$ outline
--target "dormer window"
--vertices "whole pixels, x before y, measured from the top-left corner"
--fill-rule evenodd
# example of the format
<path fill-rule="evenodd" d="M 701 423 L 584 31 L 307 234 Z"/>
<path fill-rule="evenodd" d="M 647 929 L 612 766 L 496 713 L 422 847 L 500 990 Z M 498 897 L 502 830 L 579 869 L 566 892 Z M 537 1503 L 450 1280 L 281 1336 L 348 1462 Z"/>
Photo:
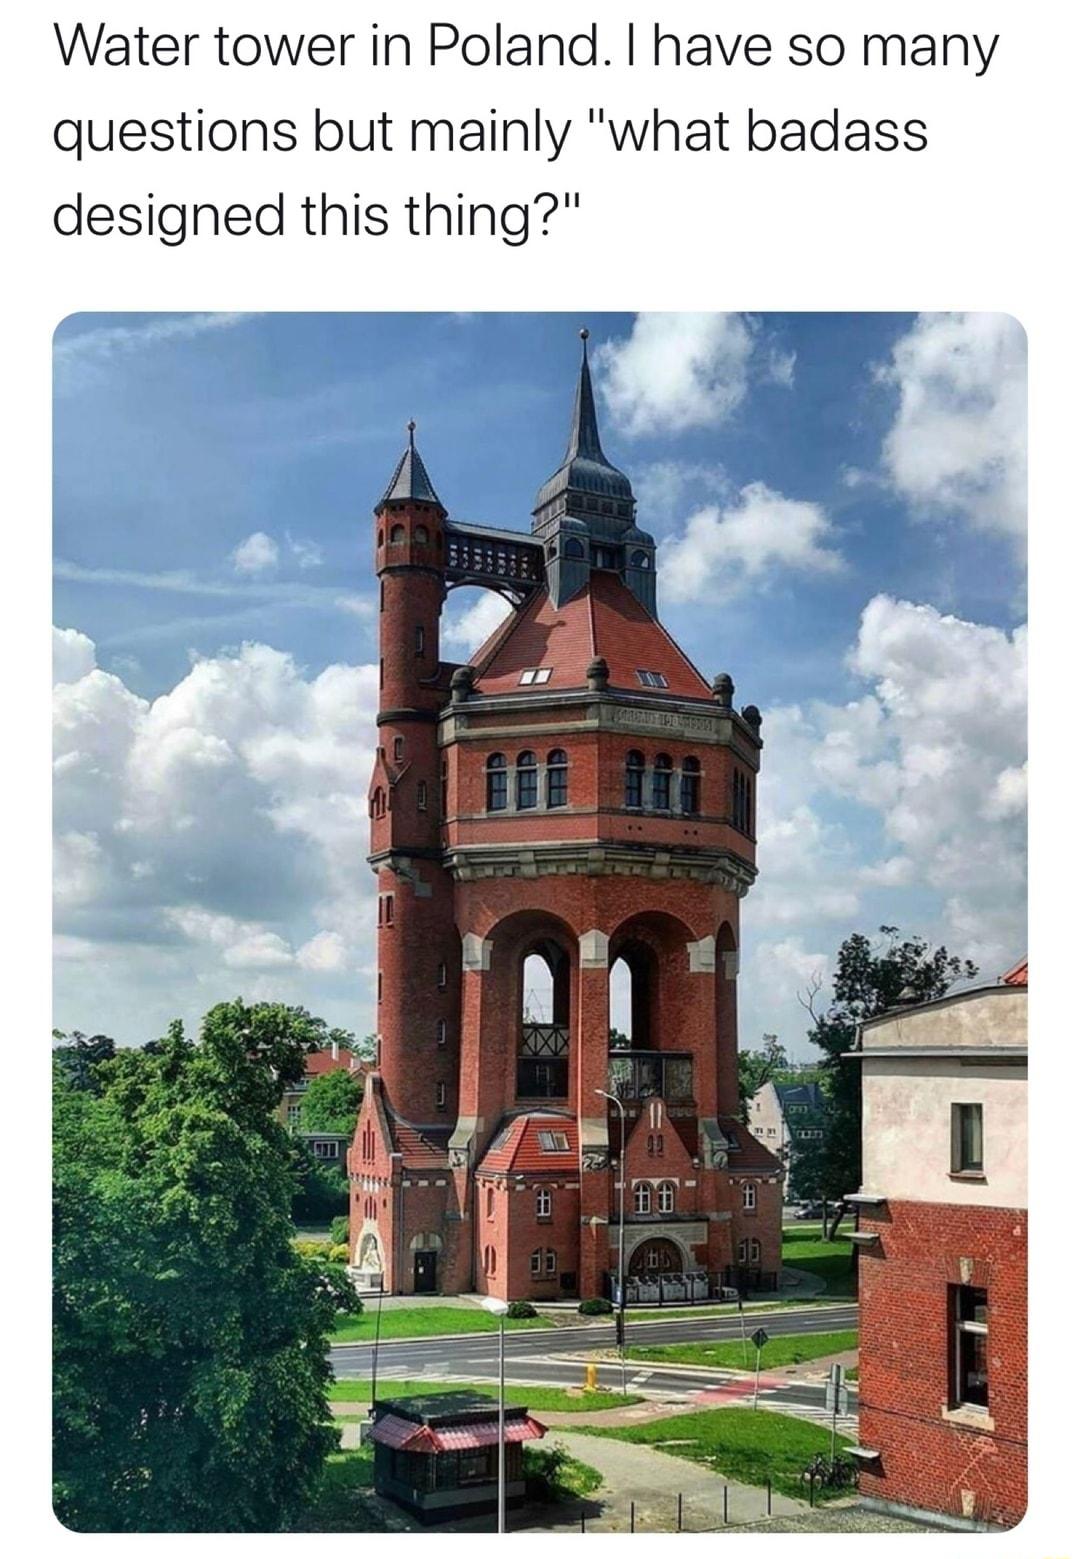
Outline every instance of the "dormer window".
<path fill-rule="evenodd" d="M 663 689 L 668 687 L 668 682 L 663 673 L 657 670 L 642 669 L 638 668 L 636 673 L 642 686 Z"/>
<path fill-rule="evenodd" d="M 569 1146 L 567 1133 L 563 1131 L 541 1130 L 538 1134 L 538 1139 L 541 1150 L 546 1153 L 569 1152 Z"/>
<path fill-rule="evenodd" d="M 519 677 L 519 685 L 528 686 L 544 684 L 548 682 L 552 674 L 552 668 L 547 667 L 529 668 L 522 671 Z"/>

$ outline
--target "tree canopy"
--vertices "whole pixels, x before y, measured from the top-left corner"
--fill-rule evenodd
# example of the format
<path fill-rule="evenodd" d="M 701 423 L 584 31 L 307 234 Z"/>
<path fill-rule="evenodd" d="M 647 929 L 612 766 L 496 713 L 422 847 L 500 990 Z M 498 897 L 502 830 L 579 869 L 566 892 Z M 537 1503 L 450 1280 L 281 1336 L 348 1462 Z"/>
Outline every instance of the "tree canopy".
<path fill-rule="evenodd" d="M 177 1024 L 150 1050 L 121 1050 L 94 1063 L 93 1087 L 79 1086 L 62 1062 L 55 1067 L 54 1146 L 55 1510 L 64 1524 L 77 1531 L 271 1531 L 281 1529 L 310 1500 L 326 1454 L 338 1445 L 328 1410 L 326 1343 L 336 1312 L 360 1307 L 346 1284 L 322 1264 L 302 1260 L 292 1246 L 291 1202 L 296 1187 L 289 1136 L 274 1114 L 284 1085 L 303 1076 L 305 1052 L 325 1042 L 325 1025 L 300 1008 L 233 1001 L 208 1012 L 195 1045 Z"/>
<path fill-rule="evenodd" d="M 932 948 L 920 935 L 902 939 L 896 926 L 880 926 L 881 941 L 874 945 L 866 936 L 855 932 L 842 943 L 837 956 L 832 999 L 823 1014 L 816 1011 L 817 989 L 808 993 L 804 1001 L 813 1023 L 807 1035 L 823 1052 L 823 1085 L 829 1106 L 820 1158 L 814 1165 L 823 1197 L 838 1198 L 859 1188 L 861 1181 L 861 1075 L 859 1063 L 841 1058 L 855 1046 L 859 1024 L 897 1005 L 900 1000 L 925 1001 L 943 996 L 957 981 L 975 978 L 979 970 L 972 962 L 951 955 L 945 947 Z"/>
<path fill-rule="evenodd" d="M 301 1127 L 306 1132 L 321 1132 L 352 1135 L 364 1093 L 363 1078 L 341 1068 L 318 1075 L 310 1082 L 301 1101 L 300 1116 Z"/>

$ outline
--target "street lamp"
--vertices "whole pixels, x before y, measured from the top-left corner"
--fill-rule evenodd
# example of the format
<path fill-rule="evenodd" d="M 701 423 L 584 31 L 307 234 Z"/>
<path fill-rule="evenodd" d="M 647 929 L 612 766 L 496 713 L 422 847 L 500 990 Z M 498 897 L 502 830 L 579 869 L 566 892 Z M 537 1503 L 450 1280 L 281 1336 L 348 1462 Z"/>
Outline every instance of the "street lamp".
<path fill-rule="evenodd" d="M 595 1093 L 614 1104 L 619 1112 L 620 1126 L 619 1177 L 617 1185 L 618 1225 L 618 1242 L 617 1273 L 619 1292 L 619 1306 L 617 1324 L 622 1380 L 622 1394 L 627 1395 L 626 1353 L 625 1342 L 625 1314 L 626 1306 L 625 1283 L 625 1144 L 626 1117 L 623 1103 L 617 1096 L 597 1088 Z"/>
<path fill-rule="evenodd" d="M 483 1307 L 499 1319 L 499 1375 L 498 1410 L 497 1532 L 502 1535 L 505 1530 L 505 1321 L 509 1306 L 505 1301 L 493 1296 L 488 1296 L 482 1300 Z"/>
<path fill-rule="evenodd" d="M 382 1301 L 384 1290 L 384 1272 L 380 1267 L 379 1272 L 379 1288 L 377 1298 L 376 1321 L 374 1344 L 372 1352 L 371 1393 L 371 1403 L 370 1416 L 374 1420 L 376 1403 L 377 1385 L 378 1353 L 380 1334 Z"/>

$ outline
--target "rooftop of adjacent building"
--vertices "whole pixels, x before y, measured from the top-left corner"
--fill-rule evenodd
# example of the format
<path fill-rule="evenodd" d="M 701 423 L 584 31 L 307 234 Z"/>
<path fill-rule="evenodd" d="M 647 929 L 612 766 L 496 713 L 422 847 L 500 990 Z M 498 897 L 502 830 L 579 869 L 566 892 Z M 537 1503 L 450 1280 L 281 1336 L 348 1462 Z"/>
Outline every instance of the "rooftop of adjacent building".
<path fill-rule="evenodd" d="M 888 1010 L 862 1022 L 852 1055 L 870 1056 L 901 1053 L 913 1056 L 959 1052 L 971 1060 L 993 1056 L 1000 1059 L 1027 1058 L 1027 959 L 1023 959 L 995 982 L 965 987 L 928 1001 L 901 1001 Z"/>

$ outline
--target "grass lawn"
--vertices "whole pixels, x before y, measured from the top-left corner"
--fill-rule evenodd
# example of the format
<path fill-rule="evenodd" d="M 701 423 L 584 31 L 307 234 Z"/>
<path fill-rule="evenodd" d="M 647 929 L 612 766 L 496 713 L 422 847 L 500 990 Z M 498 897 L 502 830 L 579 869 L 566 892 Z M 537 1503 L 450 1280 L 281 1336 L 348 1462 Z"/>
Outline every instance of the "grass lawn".
<path fill-rule="evenodd" d="M 770 1478 L 774 1489 L 795 1498 L 808 1499 L 808 1488 L 801 1475 L 815 1454 L 829 1455 L 830 1431 L 817 1425 L 774 1412 L 739 1407 L 709 1410 L 616 1429 L 582 1426 L 577 1432 L 648 1445 L 677 1457 L 706 1465 L 724 1477 L 747 1484 L 762 1485 Z M 851 1443 L 845 1436 L 837 1435 L 838 1447 Z"/>
<path fill-rule="evenodd" d="M 630 1359 L 715 1366 L 736 1369 L 755 1369 L 756 1351 L 748 1335 L 745 1351 L 741 1339 L 716 1342 L 697 1342 L 650 1346 L 632 1346 L 627 1349 Z M 858 1347 L 858 1334 L 855 1330 L 834 1332 L 802 1334 L 770 1339 L 761 1352 L 762 1369 L 801 1363 Z"/>
<path fill-rule="evenodd" d="M 367 1506 L 361 1496 L 373 1486 L 373 1454 L 370 1445 L 358 1449 L 331 1453 L 325 1464 L 319 1492 L 309 1511 L 295 1522 L 291 1530 L 298 1532 L 346 1532 L 386 1530 L 375 1511 Z"/>
<path fill-rule="evenodd" d="M 618 1391 L 591 1391 L 573 1395 L 563 1388 L 539 1385 L 533 1386 L 509 1385 L 505 1388 L 507 1405 L 528 1407 L 538 1411 L 585 1412 L 640 1403 L 643 1398 L 631 1394 L 624 1397 Z M 437 1395 L 465 1391 L 475 1392 L 493 1399 L 497 1398 L 497 1386 L 490 1383 L 435 1382 L 430 1380 L 404 1381 L 386 1379 L 379 1383 L 380 1397 L 398 1396 Z M 368 1379 L 338 1379 L 332 1383 L 329 1392 L 329 1401 L 365 1404 L 371 1401 L 371 1383 Z"/>
<path fill-rule="evenodd" d="M 493 1332 L 498 1329 L 498 1319 L 481 1308 L 460 1308 L 448 1306 L 418 1306 L 414 1308 L 388 1307 L 383 1309 L 379 1331 L 380 1341 L 460 1333 Z M 374 1341 L 376 1320 L 375 1305 L 371 1304 L 361 1316 L 340 1316 L 330 1339 L 334 1342 Z M 507 1320 L 507 1328 L 513 1330 L 551 1327 L 553 1323 L 545 1317 L 539 1316 L 531 1319 Z"/>
<path fill-rule="evenodd" d="M 827 1294 L 834 1296 L 856 1297 L 855 1273 L 852 1264 L 852 1244 L 840 1236 L 833 1243 L 821 1238 L 820 1224 L 815 1224 L 786 1225 L 783 1230 L 782 1259 L 784 1265 L 817 1276 L 825 1281 Z M 850 1229 L 854 1226 L 850 1222 L 842 1225 L 842 1229 Z"/>

